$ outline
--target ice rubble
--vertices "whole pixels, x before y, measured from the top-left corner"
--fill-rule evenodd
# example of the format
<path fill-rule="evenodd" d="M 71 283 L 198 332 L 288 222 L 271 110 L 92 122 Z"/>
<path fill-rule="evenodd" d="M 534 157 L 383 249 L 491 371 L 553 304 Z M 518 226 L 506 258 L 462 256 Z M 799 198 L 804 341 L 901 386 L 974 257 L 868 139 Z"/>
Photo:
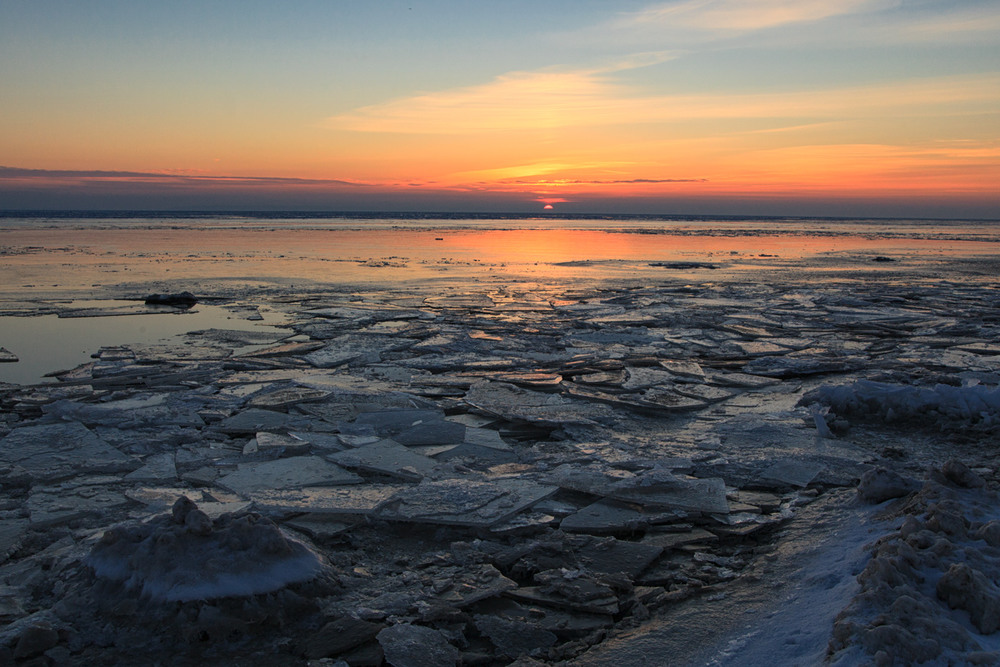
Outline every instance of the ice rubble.
<path fill-rule="evenodd" d="M 188 498 L 181 496 L 175 503 L 170 514 L 156 517 L 144 523 L 117 526 L 107 531 L 84 561 L 98 577 L 122 583 L 124 587 L 154 601 L 187 601 L 253 595 L 275 591 L 291 583 L 307 581 L 317 576 L 324 567 L 321 557 L 300 542 L 286 537 L 273 522 L 255 513 L 226 514 L 213 521 Z"/>
<path fill-rule="evenodd" d="M 889 423 L 900 422 L 912 422 L 927 423 L 946 428 L 958 427 L 993 430 L 1000 426 L 1000 388 L 975 382 L 956 386 L 941 384 L 930 386 L 901 385 L 867 380 L 859 380 L 848 385 L 824 385 L 805 395 L 800 402 L 805 405 L 818 403 L 829 407 L 831 421 L 838 416 L 879 419 Z"/>
<path fill-rule="evenodd" d="M 282 297 L 295 336 L 256 338 L 263 350 L 239 354 L 248 337 L 217 330 L 192 334 L 191 344 L 150 354 L 110 349 L 95 363 L 60 375 L 61 384 L 1 390 L 0 618 L 15 628 L 0 635 L 0 650 L 14 648 L 28 627 L 57 628 L 59 641 L 41 651 L 99 662 L 122 658 L 130 641 L 150 640 L 166 613 L 163 635 L 193 661 L 241 646 L 256 656 L 343 660 L 376 666 L 389 657 L 499 666 L 513 659 L 555 662 L 580 659 L 605 638 L 684 608 L 718 608 L 726 593 L 783 541 L 781 529 L 796 525 L 799 509 L 859 483 L 870 500 L 912 496 L 915 461 L 888 458 L 893 448 L 854 437 L 844 419 L 901 412 L 858 398 L 887 374 L 897 379 L 909 406 L 943 374 L 974 370 L 986 379 L 997 365 L 988 342 L 995 337 L 984 295 L 957 287 L 931 291 L 920 309 L 886 308 L 884 284 L 867 301 L 832 288 L 662 284 L 653 287 L 486 289 L 429 296 L 421 292 L 310 293 Z M 947 346 L 950 328 L 961 326 L 963 340 L 931 369 L 911 360 L 930 357 L 924 345 Z M 967 385 L 935 392 L 937 416 L 967 414 L 946 406 L 950 390 L 995 400 L 990 390 Z M 181 493 L 201 508 L 151 517 Z M 980 434 L 988 422 L 971 407 L 968 432 Z M 77 552 L 94 533 L 108 533 L 84 559 Z M 977 581 L 975 573 L 955 572 L 954 582 Z M 279 633 L 259 619 L 281 619 Z M 421 655 L 421 637 L 438 648 Z"/>

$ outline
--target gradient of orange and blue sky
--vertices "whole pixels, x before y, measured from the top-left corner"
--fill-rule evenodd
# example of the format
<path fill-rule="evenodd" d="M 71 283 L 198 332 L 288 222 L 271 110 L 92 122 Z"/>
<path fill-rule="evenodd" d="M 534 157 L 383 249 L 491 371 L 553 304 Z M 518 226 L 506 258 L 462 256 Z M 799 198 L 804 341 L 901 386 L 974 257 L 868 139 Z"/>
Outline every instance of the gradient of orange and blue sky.
<path fill-rule="evenodd" d="M 1000 3 L 995 0 L 482 0 L 199 1 L 0 0 L 0 209 L 163 209 L 539 211 L 548 203 L 558 212 L 1000 217 Z"/>

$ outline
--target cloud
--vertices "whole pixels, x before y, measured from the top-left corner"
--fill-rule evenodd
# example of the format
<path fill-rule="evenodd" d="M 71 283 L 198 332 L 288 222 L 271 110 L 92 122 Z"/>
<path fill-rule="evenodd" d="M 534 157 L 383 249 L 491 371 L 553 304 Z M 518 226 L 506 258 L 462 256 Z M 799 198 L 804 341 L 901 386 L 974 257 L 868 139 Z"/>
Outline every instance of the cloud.
<path fill-rule="evenodd" d="M 948 5 L 945 10 L 913 17 L 899 23 L 896 32 L 887 36 L 883 32 L 882 39 L 891 42 L 919 42 L 934 43 L 949 42 L 958 39 L 966 40 L 984 37 L 993 41 L 1000 30 L 1000 5 L 995 3 L 987 6 L 967 7 L 956 5 Z"/>
<path fill-rule="evenodd" d="M 639 44 L 652 49 L 668 44 L 677 55 L 717 48 L 724 40 L 727 48 L 737 45 L 769 48 L 817 46 L 840 48 L 848 44 L 887 45 L 951 44 L 964 45 L 976 40 L 993 43 L 1000 28 L 1000 4 L 990 0 L 965 0 L 961 2 L 906 2 L 895 0 L 678 0 L 671 2 L 657 2 L 637 11 L 623 11 L 602 22 L 567 32 L 554 33 L 552 39 L 582 48 L 599 44 L 612 48 L 635 49 Z"/>
<path fill-rule="evenodd" d="M 967 75 L 916 79 L 873 85 L 767 93 L 666 95 L 650 93 L 618 84 L 603 72 L 593 70 L 565 71 L 545 71 L 509 73 L 485 84 L 424 94 L 365 107 L 327 119 L 327 127 L 345 131 L 420 134 L 466 134 L 611 125 L 627 125 L 713 119 L 758 118 L 790 118 L 822 121 L 883 115 L 890 111 L 902 116 L 961 112 L 961 105 L 990 106 L 1000 102 L 1000 74 Z"/>
<path fill-rule="evenodd" d="M 217 175 L 153 172 L 86 170 L 56 170 L 34 169 L 0 166 L 0 179 L 15 180 L 61 180 L 96 181 L 169 182 L 192 184 L 198 183 L 213 184 L 225 183 L 235 185 L 243 184 L 255 186 L 270 185 L 279 186 L 308 185 L 325 186 L 367 186 L 367 183 L 333 179 L 318 179 Z"/>
<path fill-rule="evenodd" d="M 513 182 L 519 184 L 542 185 L 571 185 L 582 184 L 586 185 L 597 184 L 601 185 L 614 184 L 650 184 L 673 183 L 699 183 L 708 182 L 708 179 L 702 178 L 675 178 L 661 179 L 636 178 L 632 179 L 600 180 L 564 179 L 533 181 L 519 180 Z"/>
<path fill-rule="evenodd" d="M 612 25 L 618 30 L 681 28 L 711 31 L 744 32 L 771 28 L 792 24 L 812 22 L 836 16 L 872 11 L 898 5 L 894 0 L 755 0 L 751 3 L 744 0 L 689 0 L 682 2 L 659 3 L 640 11 L 620 16 Z"/>
<path fill-rule="evenodd" d="M 580 124 L 592 124 L 595 118 L 610 118 L 617 110 L 617 101 L 623 91 L 603 75 L 590 70 L 569 72 L 543 70 L 532 72 L 514 72 L 503 75 L 486 84 L 428 93 L 361 108 L 328 119 L 325 125 L 333 129 L 363 132 L 380 132 L 448 134 L 531 128 L 554 128 Z"/>

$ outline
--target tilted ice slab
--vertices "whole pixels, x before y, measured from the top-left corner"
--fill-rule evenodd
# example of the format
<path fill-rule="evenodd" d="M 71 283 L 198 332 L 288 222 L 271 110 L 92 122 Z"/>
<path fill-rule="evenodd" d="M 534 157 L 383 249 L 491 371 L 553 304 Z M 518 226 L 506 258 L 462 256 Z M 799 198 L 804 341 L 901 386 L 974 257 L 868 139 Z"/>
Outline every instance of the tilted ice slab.
<path fill-rule="evenodd" d="M 0 440 L 0 464 L 11 464 L 19 466 L 35 479 L 52 480 L 67 478 L 82 473 L 108 473 L 126 471 L 137 467 L 137 463 L 101 439 L 80 423 L 70 422 L 26 426 L 14 429 L 5 437 Z"/>
<path fill-rule="evenodd" d="M 213 521 L 190 500 L 182 496 L 174 505 L 171 514 L 157 517 L 145 523 L 119 526 L 107 531 L 84 561 L 99 578 L 120 582 L 128 589 L 155 601 L 172 602 L 246 596 L 276 591 L 290 584 L 308 581 L 320 574 L 324 566 L 319 556 L 303 544 L 287 537 L 269 520 L 255 513 L 225 514 Z"/>

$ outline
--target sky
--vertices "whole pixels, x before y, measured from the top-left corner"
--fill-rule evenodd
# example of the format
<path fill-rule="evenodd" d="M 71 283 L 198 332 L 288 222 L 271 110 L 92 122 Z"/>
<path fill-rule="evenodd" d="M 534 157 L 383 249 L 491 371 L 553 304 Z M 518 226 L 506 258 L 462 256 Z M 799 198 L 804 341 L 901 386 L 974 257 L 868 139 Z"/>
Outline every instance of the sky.
<path fill-rule="evenodd" d="M 890 216 L 1000 218 L 1000 3 L 995 0 L 502 0 L 420 0 L 226 1 L 0 0 L 0 209 L 339 210 Z"/>

